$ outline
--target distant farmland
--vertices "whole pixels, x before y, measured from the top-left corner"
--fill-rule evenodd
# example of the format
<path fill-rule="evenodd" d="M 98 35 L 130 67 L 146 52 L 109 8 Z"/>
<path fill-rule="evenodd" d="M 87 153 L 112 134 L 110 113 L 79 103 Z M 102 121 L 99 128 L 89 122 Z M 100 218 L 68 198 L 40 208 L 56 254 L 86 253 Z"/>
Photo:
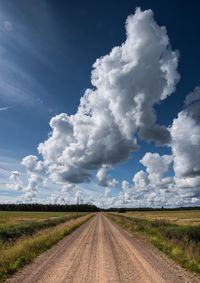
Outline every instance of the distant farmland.
<path fill-rule="evenodd" d="M 0 211 L 0 227 L 5 226 L 3 225 L 17 224 L 21 224 L 27 222 L 33 221 L 36 222 L 44 220 L 67 216 L 73 216 L 74 214 L 75 213 L 57 212 L 36 212 L 10 211 Z"/>
<path fill-rule="evenodd" d="M 188 210 L 166 211 L 162 210 L 164 211 L 143 211 L 127 212 L 126 215 L 129 216 L 137 218 L 141 218 L 149 220 L 162 220 L 176 224 L 181 225 L 200 225 L 200 210 Z"/>

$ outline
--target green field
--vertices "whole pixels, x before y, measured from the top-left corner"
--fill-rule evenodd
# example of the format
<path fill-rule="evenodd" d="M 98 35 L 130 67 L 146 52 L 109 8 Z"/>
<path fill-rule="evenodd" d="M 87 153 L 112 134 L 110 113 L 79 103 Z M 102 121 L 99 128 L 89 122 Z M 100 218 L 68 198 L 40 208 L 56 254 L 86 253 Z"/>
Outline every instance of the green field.
<path fill-rule="evenodd" d="M 183 267 L 200 274 L 200 210 L 181 210 L 179 211 L 138 211 L 122 213 L 109 213 L 107 214 L 109 218 L 136 236 L 141 237 L 149 241 L 162 251 L 172 258 Z"/>
<path fill-rule="evenodd" d="M 4 281 L 21 267 L 26 264 L 31 262 L 35 257 L 49 248 L 90 218 L 94 215 L 91 213 L 79 213 L 77 217 L 76 212 L 4 212 L 0 212 L 0 282 Z"/>

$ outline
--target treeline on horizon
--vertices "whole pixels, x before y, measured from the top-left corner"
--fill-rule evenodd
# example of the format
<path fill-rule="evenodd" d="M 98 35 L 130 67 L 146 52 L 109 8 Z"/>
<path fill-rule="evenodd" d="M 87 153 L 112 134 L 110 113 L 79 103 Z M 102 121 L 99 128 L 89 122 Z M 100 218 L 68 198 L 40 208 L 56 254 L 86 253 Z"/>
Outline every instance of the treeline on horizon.
<path fill-rule="evenodd" d="M 51 204 L 29 203 L 21 203 L 19 204 L 0 204 L 0 211 L 42 211 L 65 212 L 73 212 L 77 211 L 82 212 L 95 212 L 99 211 L 99 207 L 98 209 L 95 205 L 85 204 L 80 204 L 77 206 L 76 204 L 70 205 L 64 204 L 66 205 L 58 204 Z"/>
<path fill-rule="evenodd" d="M 200 207 L 198 206 L 194 206 L 196 207 L 182 207 L 166 208 L 163 207 L 159 208 L 146 207 L 132 208 L 127 208 L 123 207 L 117 208 L 113 208 L 105 209 L 108 211 L 115 212 L 138 211 L 171 211 L 188 210 L 200 210 Z"/>
<path fill-rule="evenodd" d="M 123 207 L 103 209 L 91 204 L 79 204 L 78 206 L 75 204 L 70 205 L 66 204 L 50 204 L 30 203 L 21 203 L 17 204 L 0 204 L 0 211 L 42 211 L 73 212 L 78 210 L 80 212 L 89 212 L 108 211 L 113 212 L 144 211 L 167 211 L 188 210 L 200 210 L 200 207 L 194 206 L 196 207 L 183 207 L 167 208 L 161 207 L 163 208 L 139 207 L 141 208 L 127 208 Z"/>

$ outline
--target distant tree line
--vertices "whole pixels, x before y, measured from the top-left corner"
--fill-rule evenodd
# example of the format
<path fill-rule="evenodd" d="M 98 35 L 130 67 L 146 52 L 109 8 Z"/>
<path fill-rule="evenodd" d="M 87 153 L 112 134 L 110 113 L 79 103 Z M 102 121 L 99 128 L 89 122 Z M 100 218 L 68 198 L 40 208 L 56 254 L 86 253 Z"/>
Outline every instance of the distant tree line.
<path fill-rule="evenodd" d="M 162 207 L 160 208 L 143 207 L 141 208 L 123 208 L 125 207 L 112 208 L 106 209 L 106 211 L 115 212 L 125 213 L 127 210 L 127 212 L 130 211 L 170 211 L 187 210 L 200 210 L 200 207 L 198 206 L 194 206 L 196 207 L 183 207 L 167 208 Z"/>
<path fill-rule="evenodd" d="M 81 204 L 77 206 L 78 205 L 69 205 L 53 204 L 49 204 L 31 203 L 33 204 L 25 203 L 22 203 L 18 204 L 0 204 L 0 211 L 45 211 L 64 212 L 73 212 L 78 210 L 80 212 L 96 212 L 100 210 L 94 205 L 86 204 Z"/>
<path fill-rule="evenodd" d="M 0 204 L 0 211 L 47 211 L 70 212 L 77 211 L 77 206 L 76 204 L 70 205 L 64 204 L 54 204 L 26 203 L 21 203 L 17 204 Z M 128 208 L 122 207 L 105 209 L 101 209 L 95 206 L 96 205 L 86 204 L 79 204 L 78 207 L 78 211 L 81 212 L 91 212 L 104 211 L 119 212 L 124 213 L 127 211 L 167 211 L 188 210 L 200 210 L 200 207 L 187 207 L 167 208 L 163 208 L 165 207 L 159 208 L 144 207 L 142 208 Z"/>

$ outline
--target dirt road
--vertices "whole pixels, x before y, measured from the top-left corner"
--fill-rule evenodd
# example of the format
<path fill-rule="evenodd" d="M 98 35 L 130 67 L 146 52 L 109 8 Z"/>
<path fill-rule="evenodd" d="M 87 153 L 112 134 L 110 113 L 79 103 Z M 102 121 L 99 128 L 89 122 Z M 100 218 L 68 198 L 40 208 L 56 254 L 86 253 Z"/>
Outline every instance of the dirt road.
<path fill-rule="evenodd" d="M 161 283 L 168 282 L 172 283 L 191 282 L 200 282 L 198 279 L 175 264 L 164 255 L 142 240 L 133 238 L 126 232 L 114 224 L 100 213 L 88 222 L 84 224 L 74 232 L 45 253 L 37 258 L 34 263 L 26 267 L 7 282 L 12 283 L 57 283 L 72 282 L 77 283 L 81 282 L 90 283 L 118 282 L 145 283 Z"/>

